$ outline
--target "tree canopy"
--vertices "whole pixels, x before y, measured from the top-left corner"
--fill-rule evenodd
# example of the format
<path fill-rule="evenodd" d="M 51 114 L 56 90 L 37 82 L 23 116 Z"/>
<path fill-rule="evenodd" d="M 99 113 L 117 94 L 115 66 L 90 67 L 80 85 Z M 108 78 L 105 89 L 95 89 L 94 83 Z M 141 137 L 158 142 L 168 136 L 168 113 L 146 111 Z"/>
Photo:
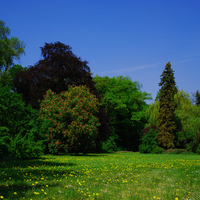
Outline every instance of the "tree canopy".
<path fill-rule="evenodd" d="M 146 107 L 148 106 L 145 101 L 150 98 L 149 94 L 140 90 L 141 86 L 138 82 L 132 82 L 129 77 L 122 77 L 122 76 L 110 78 L 106 76 L 107 77 L 101 77 L 97 76 L 93 79 L 96 83 L 95 87 L 100 91 L 101 97 L 101 104 L 105 105 L 112 129 L 113 133 L 115 133 L 117 137 L 117 145 L 122 147 L 124 149 L 131 150 L 135 150 L 138 148 L 141 130 L 143 127 L 145 121 L 144 114 Z"/>
<path fill-rule="evenodd" d="M 80 57 L 75 56 L 68 45 L 63 44 L 59 42 L 54 43 L 45 43 L 45 46 L 41 48 L 43 59 L 39 60 L 35 65 L 30 67 L 28 70 L 19 72 L 16 76 L 15 85 L 17 89 L 17 92 L 23 94 L 23 98 L 27 104 L 31 104 L 34 108 L 39 109 L 39 104 L 38 100 L 42 100 L 44 95 L 49 88 L 54 92 L 59 93 L 63 91 L 67 91 L 69 85 L 85 85 L 91 89 L 92 89 L 93 85 L 92 78 L 90 73 L 90 69 L 87 64 L 87 61 L 82 61 Z"/>
<path fill-rule="evenodd" d="M 26 105 L 30 104 L 34 108 L 39 110 L 40 106 L 40 102 L 37 100 L 42 100 L 47 90 L 51 89 L 51 90 L 57 94 L 68 90 L 68 87 L 73 85 L 76 86 L 84 85 L 89 88 L 90 92 L 95 95 L 96 95 L 99 100 L 99 93 L 95 87 L 87 61 L 83 61 L 81 58 L 76 56 L 72 51 L 71 47 L 60 42 L 54 43 L 45 43 L 45 46 L 41 48 L 43 59 L 39 60 L 34 66 L 30 66 L 27 70 L 22 70 L 16 74 L 15 85 L 16 91 L 23 94 L 23 99 L 26 103 Z M 98 141 L 104 140 L 106 139 L 110 129 L 109 128 L 108 122 L 104 106 L 100 106 L 99 111 L 96 115 L 99 119 L 101 125 L 99 129 Z M 98 147 L 101 144 L 97 144 Z"/>
<path fill-rule="evenodd" d="M 64 151 L 67 152 L 87 152 L 93 150 L 96 146 L 95 142 L 98 134 L 98 128 L 100 125 L 97 118 L 94 114 L 98 112 L 99 103 L 97 98 L 89 92 L 89 89 L 83 86 L 78 86 L 74 87 L 69 87 L 69 90 L 61 93 L 60 94 L 56 94 L 50 90 L 48 90 L 41 104 L 40 114 L 42 119 L 47 123 L 49 123 L 48 128 L 46 135 L 49 140 L 48 148 L 51 153 L 56 153 Z"/>
<path fill-rule="evenodd" d="M 22 54 L 24 54 L 25 44 L 16 37 L 9 37 L 10 33 L 10 29 L 4 25 L 6 23 L 0 20 L 0 71 L 4 69 L 6 72 L 12 64 L 14 59 L 19 59 Z"/>

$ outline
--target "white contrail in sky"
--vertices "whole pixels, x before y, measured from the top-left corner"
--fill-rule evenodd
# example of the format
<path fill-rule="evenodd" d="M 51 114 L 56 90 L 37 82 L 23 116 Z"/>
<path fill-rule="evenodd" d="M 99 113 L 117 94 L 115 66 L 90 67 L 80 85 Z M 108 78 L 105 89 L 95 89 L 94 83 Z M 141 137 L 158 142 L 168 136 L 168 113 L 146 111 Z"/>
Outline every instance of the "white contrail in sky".
<path fill-rule="evenodd" d="M 104 74 L 117 73 L 121 72 L 119 73 L 124 72 L 122 73 L 126 72 L 130 72 L 141 69 L 149 68 L 154 67 L 161 64 L 162 63 L 157 63 L 159 64 L 151 64 L 138 66 L 136 67 L 126 68 L 115 70 L 101 72 L 97 73 L 99 75 Z"/>

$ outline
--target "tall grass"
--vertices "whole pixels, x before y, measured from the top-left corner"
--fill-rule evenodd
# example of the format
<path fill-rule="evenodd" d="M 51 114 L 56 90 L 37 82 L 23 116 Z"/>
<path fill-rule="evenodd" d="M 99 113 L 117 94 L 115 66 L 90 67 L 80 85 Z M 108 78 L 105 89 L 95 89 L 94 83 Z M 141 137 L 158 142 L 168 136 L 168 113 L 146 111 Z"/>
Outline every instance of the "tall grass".
<path fill-rule="evenodd" d="M 200 155 L 183 155 L 163 154 L 159 155 L 132 153 L 116 153 L 112 154 L 91 154 L 79 156 L 73 155 L 68 155 L 56 156 L 48 155 L 36 160 L 0 160 L 0 199 L 35 199 L 39 200 L 44 199 L 56 199 L 60 200 L 65 199 L 134 199 L 164 199 L 168 200 L 191 199 L 200 199 Z"/>

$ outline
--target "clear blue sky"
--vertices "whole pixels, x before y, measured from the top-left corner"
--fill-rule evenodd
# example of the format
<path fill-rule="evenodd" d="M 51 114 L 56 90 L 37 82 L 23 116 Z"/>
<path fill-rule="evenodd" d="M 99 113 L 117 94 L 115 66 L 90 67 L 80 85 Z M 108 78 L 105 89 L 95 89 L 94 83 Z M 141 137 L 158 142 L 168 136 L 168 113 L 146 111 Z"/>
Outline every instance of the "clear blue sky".
<path fill-rule="evenodd" d="M 1 0 L 0 7 L 0 20 L 4 21 L 11 30 L 11 35 L 17 37 L 26 43 L 25 51 L 26 55 L 22 57 L 20 63 L 23 67 L 35 64 L 41 57 L 40 47 L 46 43 L 59 41 L 72 47 L 74 54 L 89 62 L 89 66 L 93 75 L 107 76 L 111 77 L 120 75 L 124 76 L 128 76 L 134 81 L 139 81 L 143 86 L 142 90 L 151 93 L 154 100 L 159 89 L 160 76 L 167 62 L 170 61 L 175 72 L 175 78 L 179 90 L 182 89 L 190 94 L 200 89 L 200 0 L 61 0 Z"/>

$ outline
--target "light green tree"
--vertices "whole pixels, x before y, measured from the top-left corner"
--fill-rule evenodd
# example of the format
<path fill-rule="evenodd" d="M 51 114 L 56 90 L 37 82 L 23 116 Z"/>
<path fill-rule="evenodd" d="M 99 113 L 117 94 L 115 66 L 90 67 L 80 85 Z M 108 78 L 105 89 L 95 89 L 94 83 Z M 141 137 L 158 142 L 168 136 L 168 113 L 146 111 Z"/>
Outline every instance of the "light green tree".
<path fill-rule="evenodd" d="M 94 82 L 96 83 L 96 87 L 99 91 L 101 95 L 101 102 L 106 108 L 108 116 L 110 120 L 110 125 L 114 134 L 117 136 L 117 145 L 121 147 L 125 150 L 138 150 L 139 142 L 141 131 L 145 123 L 145 111 L 148 106 L 145 101 L 150 98 L 149 94 L 141 91 L 141 85 L 138 81 L 133 82 L 129 77 L 125 77 L 121 76 L 111 78 L 107 77 L 100 77 L 98 76 L 94 78 Z"/>
<path fill-rule="evenodd" d="M 24 48 L 25 50 L 25 45 L 23 41 L 21 41 L 16 37 L 10 37 L 10 29 L 4 25 L 6 23 L 0 20 L 0 71 L 5 70 L 3 71 L 7 71 L 12 64 L 14 59 L 20 59 L 20 56 L 24 54 L 25 53 Z"/>

